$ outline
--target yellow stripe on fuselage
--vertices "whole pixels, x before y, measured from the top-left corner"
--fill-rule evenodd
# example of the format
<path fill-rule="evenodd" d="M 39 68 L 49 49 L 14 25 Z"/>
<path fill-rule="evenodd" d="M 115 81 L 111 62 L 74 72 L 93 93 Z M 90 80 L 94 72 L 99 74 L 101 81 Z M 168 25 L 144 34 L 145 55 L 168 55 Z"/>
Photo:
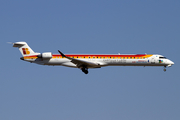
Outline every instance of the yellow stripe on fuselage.
<path fill-rule="evenodd" d="M 65 55 L 68 57 L 79 59 L 143 59 L 151 57 L 153 55 Z M 53 58 L 54 59 L 58 59 L 59 58 L 64 59 L 62 58 L 66 59 L 67 58 L 60 56 L 62 55 L 53 55 L 52 59 Z"/>
<path fill-rule="evenodd" d="M 148 58 L 152 56 L 152 54 L 150 55 L 94 55 L 90 54 L 92 55 L 66 55 L 69 57 L 77 59 L 144 59 Z M 60 56 L 62 55 L 53 55 L 52 58 L 55 59 L 64 59 L 62 58 L 66 59 L 67 58 Z M 24 57 L 24 59 L 36 59 L 39 57 L 35 56 L 28 56 Z"/>
<path fill-rule="evenodd" d="M 28 57 L 24 57 L 24 59 L 37 59 L 39 57 L 35 57 L 27 56 Z"/>

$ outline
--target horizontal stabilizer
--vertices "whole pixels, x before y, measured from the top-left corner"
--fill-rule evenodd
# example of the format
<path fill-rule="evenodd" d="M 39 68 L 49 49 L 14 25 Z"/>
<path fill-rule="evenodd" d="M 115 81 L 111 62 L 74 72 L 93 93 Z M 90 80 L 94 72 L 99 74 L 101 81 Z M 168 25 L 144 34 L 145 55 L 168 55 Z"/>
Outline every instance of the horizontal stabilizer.
<path fill-rule="evenodd" d="M 14 44 L 13 42 L 13 47 L 18 47 L 22 55 L 25 56 L 36 53 L 30 48 L 26 42 L 15 42 Z"/>

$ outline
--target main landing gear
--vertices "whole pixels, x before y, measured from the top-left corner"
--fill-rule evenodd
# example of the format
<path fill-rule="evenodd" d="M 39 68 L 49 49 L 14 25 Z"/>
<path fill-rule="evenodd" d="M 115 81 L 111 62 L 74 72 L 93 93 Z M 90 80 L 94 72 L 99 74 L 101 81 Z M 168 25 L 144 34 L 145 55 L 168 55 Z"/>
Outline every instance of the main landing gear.
<path fill-rule="evenodd" d="M 83 71 L 81 72 L 85 72 L 83 73 L 88 74 L 88 68 L 84 67 L 80 69 Z"/>

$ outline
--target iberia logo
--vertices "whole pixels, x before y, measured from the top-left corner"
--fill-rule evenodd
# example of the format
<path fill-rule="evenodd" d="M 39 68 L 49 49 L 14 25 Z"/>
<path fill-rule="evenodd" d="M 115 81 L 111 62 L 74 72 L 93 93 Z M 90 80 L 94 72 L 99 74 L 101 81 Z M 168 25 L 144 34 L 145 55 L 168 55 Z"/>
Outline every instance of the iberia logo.
<path fill-rule="evenodd" d="M 30 50 L 29 52 L 28 48 L 22 48 L 23 54 L 26 54 L 24 55 L 29 54 L 30 54 Z"/>

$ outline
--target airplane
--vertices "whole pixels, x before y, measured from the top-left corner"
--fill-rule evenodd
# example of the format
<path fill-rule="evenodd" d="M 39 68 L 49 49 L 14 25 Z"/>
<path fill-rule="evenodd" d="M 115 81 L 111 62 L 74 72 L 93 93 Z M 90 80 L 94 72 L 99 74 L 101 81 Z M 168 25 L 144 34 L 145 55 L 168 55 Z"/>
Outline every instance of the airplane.
<path fill-rule="evenodd" d="M 81 69 L 85 74 L 88 74 L 88 69 L 91 68 L 99 68 L 107 66 L 164 66 L 164 71 L 166 71 L 166 67 L 169 67 L 173 65 L 175 63 L 161 55 L 155 54 L 65 54 L 58 50 L 59 54 L 53 54 L 50 52 L 39 53 L 35 52 L 30 48 L 26 42 L 16 42 L 11 44 L 13 44 L 13 47 L 18 47 L 23 57 L 20 58 L 20 59 L 28 62 L 35 63 L 40 65 L 59 66 L 63 66 L 77 68 Z"/>

